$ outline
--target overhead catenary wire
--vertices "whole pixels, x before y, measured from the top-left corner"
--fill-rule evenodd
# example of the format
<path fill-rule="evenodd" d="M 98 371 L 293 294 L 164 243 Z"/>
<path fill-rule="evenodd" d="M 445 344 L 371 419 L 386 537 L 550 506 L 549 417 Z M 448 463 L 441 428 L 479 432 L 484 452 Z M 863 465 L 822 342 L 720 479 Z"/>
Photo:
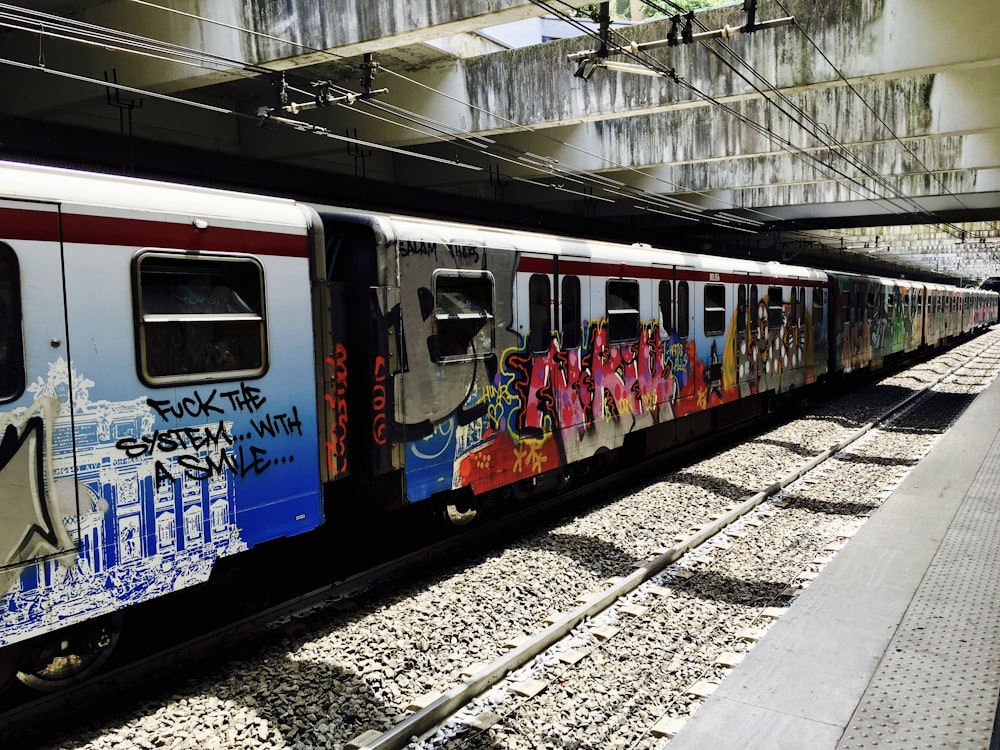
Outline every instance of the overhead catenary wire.
<path fill-rule="evenodd" d="M 717 202 L 727 208 L 739 208 L 730 203 L 710 194 L 693 190 L 627 165 L 620 164 L 600 155 L 542 133 L 528 125 L 514 121 L 500 114 L 488 111 L 436 89 L 395 71 L 381 66 L 382 71 L 399 78 L 412 85 L 418 86 L 491 117 L 506 125 L 537 134 L 559 145 L 598 160 L 604 161 L 611 168 L 626 170 L 643 177 L 666 185 L 677 190 L 698 195 L 709 201 Z M 209 23 L 257 37 L 284 44 L 312 53 L 322 53 L 334 60 L 344 61 L 344 57 L 329 50 L 319 50 L 304 44 L 254 30 L 236 26 L 206 17 L 166 7 L 148 0 L 129 0 L 135 3 Z M 600 187 L 601 179 L 591 171 L 560 167 L 554 168 L 560 177 L 574 177 L 592 181 Z M 494 149 L 488 155 L 508 163 L 513 163 L 509 157 L 499 154 Z M 647 195 L 653 195 L 636 189 L 633 198 L 645 201 Z M 366 107 L 384 108 L 381 102 L 370 100 L 365 102 Z M 508 153 L 517 151 L 512 147 L 506 146 Z M 547 185 L 536 180 L 535 184 L 542 186 Z M 468 133 L 470 138 L 483 138 Z"/>

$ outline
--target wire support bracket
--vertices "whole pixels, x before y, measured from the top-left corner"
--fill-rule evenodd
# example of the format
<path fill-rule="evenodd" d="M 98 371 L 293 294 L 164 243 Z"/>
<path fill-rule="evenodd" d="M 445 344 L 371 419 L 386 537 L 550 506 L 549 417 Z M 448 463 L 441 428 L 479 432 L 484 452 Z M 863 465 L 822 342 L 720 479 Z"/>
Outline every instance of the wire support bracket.
<path fill-rule="evenodd" d="M 792 16 L 762 21 L 751 20 L 740 26 L 727 25 L 722 28 L 694 34 L 690 28 L 691 22 L 689 18 L 679 38 L 675 30 L 681 17 L 676 16 L 670 33 L 667 38 L 648 42 L 632 42 L 627 46 L 619 45 L 610 50 L 604 45 L 598 50 L 585 50 L 567 55 L 567 62 L 576 62 L 578 66 L 574 76 L 589 80 L 597 68 L 655 76 L 662 76 L 663 72 L 641 64 L 625 63 L 608 60 L 610 55 L 637 55 L 641 52 L 666 47 L 670 47 L 721 38 L 728 39 L 740 34 L 746 34 L 793 24 L 796 19 Z"/>

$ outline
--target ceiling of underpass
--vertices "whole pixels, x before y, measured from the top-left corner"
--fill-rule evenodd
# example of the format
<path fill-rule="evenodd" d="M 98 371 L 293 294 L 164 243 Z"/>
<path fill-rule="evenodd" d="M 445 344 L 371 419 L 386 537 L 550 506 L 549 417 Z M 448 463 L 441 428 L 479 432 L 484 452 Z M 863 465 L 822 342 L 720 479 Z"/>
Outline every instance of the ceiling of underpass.
<path fill-rule="evenodd" d="M 0 156 L 273 192 L 316 200 L 727 254 L 966 282 L 1000 274 L 1000 38 L 994 32 L 1000 13 L 995 0 L 946 4 L 933 0 L 761 0 L 752 7 L 741 2 L 695 13 L 684 41 L 686 19 L 614 20 L 603 37 L 598 19 L 580 24 L 563 17 L 584 3 L 534 0 L 381 0 L 329 3 L 318 0 L 37 0 L 0 6 Z M 634 10 L 651 6 L 674 13 L 668 2 L 633 0 Z M 707 34 L 746 26 L 753 10 L 754 33 Z M 377 63 L 365 81 L 365 61 Z"/>

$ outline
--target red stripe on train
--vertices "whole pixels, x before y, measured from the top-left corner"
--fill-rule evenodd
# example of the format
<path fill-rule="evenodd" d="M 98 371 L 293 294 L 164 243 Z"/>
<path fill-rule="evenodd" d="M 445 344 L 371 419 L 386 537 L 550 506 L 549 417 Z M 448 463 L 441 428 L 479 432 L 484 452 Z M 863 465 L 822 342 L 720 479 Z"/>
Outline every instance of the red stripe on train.
<path fill-rule="evenodd" d="M 209 226 L 205 229 L 198 229 L 190 224 L 137 219 L 129 219 L 73 214 L 63 214 L 62 219 L 62 241 L 70 243 L 143 247 L 172 248 L 188 250 L 241 252 L 268 255 L 303 257 L 308 256 L 308 240 L 305 234 L 290 234 L 267 231 Z M 0 238 L 15 240 L 60 241 L 59 215 L 55 212 L 8 208 L 0 208 Z"/>

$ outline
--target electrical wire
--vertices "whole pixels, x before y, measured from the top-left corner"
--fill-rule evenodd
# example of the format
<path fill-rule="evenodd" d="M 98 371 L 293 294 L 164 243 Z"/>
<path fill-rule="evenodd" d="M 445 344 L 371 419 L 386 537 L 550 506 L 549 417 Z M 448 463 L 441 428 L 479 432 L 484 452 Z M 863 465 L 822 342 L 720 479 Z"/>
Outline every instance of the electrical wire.
<path fill-rule="evenodd" d="M 626 170 L 684 192 L 690 192 L 719 203 L 728 208 L 737 207 L 710 194 L 695 191 L 626 165 L 621 164 L 602 156 L 539 132 L 535 128 L 516 122 L 496 113 L 485 110 L 470 103 L 463 101 L 390 69 L 381 66 L 380 69 L 403 80 L 412 85 L 419 86 L 471 109 L 485 114 L 509 126 L 539 135 L 560 145 L 604 162 L 613 168 Z M 215 24 L 250 35 L 289 45 L 307 52 L 328 54 L 332 59 L 343 61 L 345 57 L 327 50 L 318 50 L 307 45 L 261 32 L 216 21 L 210 18 L 168 8 L 148 0 L 129 0 L 135 3 L 188 17 L 203 22 Z M 601 179 L 592 172 L 561 167 L 553 167 L 548 170 L 559 177 L 590 180 L 600 187 Z M 491 151 L 489 155 L 503 162 L 517 164 L 517 160 Z M 645 191 L 635 190 L 634 199 L 647 200 Z M 370 100 L 366 103 L 371 106 L 379 106 Z M 479 138 L 472 134 L 465 134 L 470 138 Z M 517 151 L 511 147 L 506 147 L 510 151 Z M 536 181 L 532 184 L 545 185 Z M 411 113 L 411 116 L 420 117 Z"/>

